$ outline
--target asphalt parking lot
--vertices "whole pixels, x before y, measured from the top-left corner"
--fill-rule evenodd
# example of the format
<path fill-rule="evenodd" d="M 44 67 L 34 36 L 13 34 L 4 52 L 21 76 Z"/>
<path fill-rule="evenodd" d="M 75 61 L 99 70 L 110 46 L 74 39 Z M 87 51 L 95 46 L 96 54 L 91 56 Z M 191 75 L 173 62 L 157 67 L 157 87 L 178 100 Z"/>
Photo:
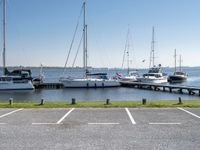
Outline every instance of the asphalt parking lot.
<path fill-rule="evenodd" d="M 198 150 L 200 149 L 200 108 L 65 108 L 55 109 L 0 109 L 0 149 L 9 150 L 16 149 L 14 150 L 40 149 L 44 150 L 45 149 L 51 150 L 58 149 L 78 149 L 94 150 L 107 149 L 111 150 L 122 149 L 142 149 L 140 150 L 149 149 L 154 150 L 166 149 L 181 150 L 185 149 Z"/>

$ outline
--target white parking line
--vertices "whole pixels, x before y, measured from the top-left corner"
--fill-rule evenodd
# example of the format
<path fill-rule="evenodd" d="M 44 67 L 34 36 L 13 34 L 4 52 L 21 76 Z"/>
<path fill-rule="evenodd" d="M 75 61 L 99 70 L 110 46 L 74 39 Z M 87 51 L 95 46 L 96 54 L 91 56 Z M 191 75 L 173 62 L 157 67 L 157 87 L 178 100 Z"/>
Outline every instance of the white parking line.
<path fill-rule="evenodd" d="M 90 125 L 116 125 L 120 123 L 118 123 L 87 123 Z"/>
<path fill-rule="evenodd" d="M 60 124 L 71 112 L 76 108 L 73 108 L 69 110 L 61 119 L 56 122 L 56 124 Z"/>
<path fill-rule="evenodd" d="M 148 123 L 151 125 L 180 125 L 182 123 L 161 123 L 157 122 L 159 123 L 154 122 L 156 123 Z"/>
<path fill-rule="evenodd" d="M 0 123 L 0 125 L 4 125 L 8 123 Z"/>
<path fill-rule="evenodd" d="M 200 116 L 197 115 L 189 111 L 182 108 L 180 108 L 178 107 L 177 109 L 181 110 L 191 115 L 200 119 Z"/>
<path fill-rule="evenodd" d="M 132 123 L 132 124 L 136 124 L 136 123 L 131 114 L 129 110 L 127 109 L 129 108 L 125 108 L 126 111 Z"/>
<path fill-rule="evenodd" d="M 32 123 L 32 125 L 57 125 L 57 123 Z M 62 124 L 61 122 L 60 124 Z"/>
<path fill-rule="evenodd" d="M 0 116 L 0 118 L 2 118 L 9 115 L 22 110 L 24 109 L 18 109 L 13 111 L 12 111 L 3 115 Z"/>

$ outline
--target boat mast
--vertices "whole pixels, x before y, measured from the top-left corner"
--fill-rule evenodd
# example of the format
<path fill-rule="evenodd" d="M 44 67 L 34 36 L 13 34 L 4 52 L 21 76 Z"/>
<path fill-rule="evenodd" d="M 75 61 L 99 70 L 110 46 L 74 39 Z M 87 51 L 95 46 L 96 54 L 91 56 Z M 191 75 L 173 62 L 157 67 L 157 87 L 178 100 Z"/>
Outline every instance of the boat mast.
<path fill-rule="evenodd" d="M 84 0 L 83 5 L 83 61 L 84 73 L 84 77 L 87 78 L 87 32 L 86 34 L 87 30 L 86 32 L 87 28 L 86 21 L 85 22 L 86 18 L 85 16 L 86 16 L 85 6 L 86 8 L 86 3 Z"/>
<path fill-rule="evenodd" d="M 129 57 L 129 53 L 130 41 L 129 42 L 130 38 L 130 28 L 128 27 L 127 40 L 127 48 L 126 52 L 127 54 L 127 75 L 129 75 L 129 70 L 130 72 L 129 65 L 129 60 L 130 62 Z"/>
<path fill-rule="evenodd" d="M 155 52 L 154 54 L 155 50 L 155 39 L 154 26 L 152 29 L 152 38 L 151 47 L 150 60 L 149 69 L 151 66 L 151 64 L 153 68 L 155 65 Z"/>
<path fill-rule="evenodd" d="M 180 54 L 179 59 L 179 67 L 180 73 L 182 71 L 182 67 L 181 66 L 182 58 Z"/>
<path fill-rule="evenodd" d="M 3 73 L 5 76 L 5 72 L 6 60 L 5 61 L 6 53 L 5 55 L 6 52 L 6 0 L 3 0 Z"/>
<path fill-rule="evenodd" d="M 155 53 L 154 55 L 155 48 L 154 50 L 155 46 L 154 48 L 155 41 L 154 36 L 155 32 L 154 34 L 154 28 L 153 26 L 152 33 L 152 64 L 154 68 L 155 62 Z"/>
<path fill-rule="evenodd" d="M 174 53 L 175 64 L 175 68 L 174 72 L 176 72 L 176 61 L 177 53 L 176 55 L 176 50 L 175 48 Z"/>

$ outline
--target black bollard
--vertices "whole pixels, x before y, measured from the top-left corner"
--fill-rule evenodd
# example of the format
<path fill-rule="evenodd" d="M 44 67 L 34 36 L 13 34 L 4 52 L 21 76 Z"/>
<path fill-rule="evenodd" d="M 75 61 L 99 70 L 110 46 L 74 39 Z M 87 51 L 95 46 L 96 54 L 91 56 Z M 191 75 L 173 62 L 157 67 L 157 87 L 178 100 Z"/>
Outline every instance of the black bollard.
<path fill-rule="evenodd" d="M 10 98 L 9 101 L 9 105 L 12 105 L 13 103 L 13 98 Z"/>
<path fill-rule="evenodd" d="M 44 105 L 44 99 L 41 99 L 41 101 L 40 105 Z"/>
<path fill-rule="evenodd" d="M 72 102 L 71 103 L 72 105 L 76 104 L 76 99 L 74 98 L 72 98 Z"/>
<path fill-rule="evenodd" d="M 110 103 L 110 99 L 106 99 L 106 105 L 109 105 Z"/>
<path fill-rule="evenodd" d="M 181 97 L 178 98 L 179 102 L 178 104 L 183 104 L 182 101 Z"/>
<path fill-rule="evenodd" d="M 145 105 L 146 105 L 146 100 L 147 102 L 146 98 L 143 98 L 142 100 L 142 104 Z"/>

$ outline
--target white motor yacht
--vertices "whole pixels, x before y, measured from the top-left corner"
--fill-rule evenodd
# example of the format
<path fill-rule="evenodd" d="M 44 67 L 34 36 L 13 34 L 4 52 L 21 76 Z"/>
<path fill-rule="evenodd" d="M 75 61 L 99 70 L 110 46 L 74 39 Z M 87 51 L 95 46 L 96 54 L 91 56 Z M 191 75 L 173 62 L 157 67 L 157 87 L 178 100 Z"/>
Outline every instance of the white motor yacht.
<path fill-rule="evenodd" d="M 167 80 L 167 76 L 163 73 L 162 72 L 160 67 L 152 67 L 154 68 L 150 68 L 148 72 L 149 73 L 144 74 L 143 77 L 139 77 L 138 80 L 138 81 L 148 83 L 165 83 L 169 82 Z"/>

